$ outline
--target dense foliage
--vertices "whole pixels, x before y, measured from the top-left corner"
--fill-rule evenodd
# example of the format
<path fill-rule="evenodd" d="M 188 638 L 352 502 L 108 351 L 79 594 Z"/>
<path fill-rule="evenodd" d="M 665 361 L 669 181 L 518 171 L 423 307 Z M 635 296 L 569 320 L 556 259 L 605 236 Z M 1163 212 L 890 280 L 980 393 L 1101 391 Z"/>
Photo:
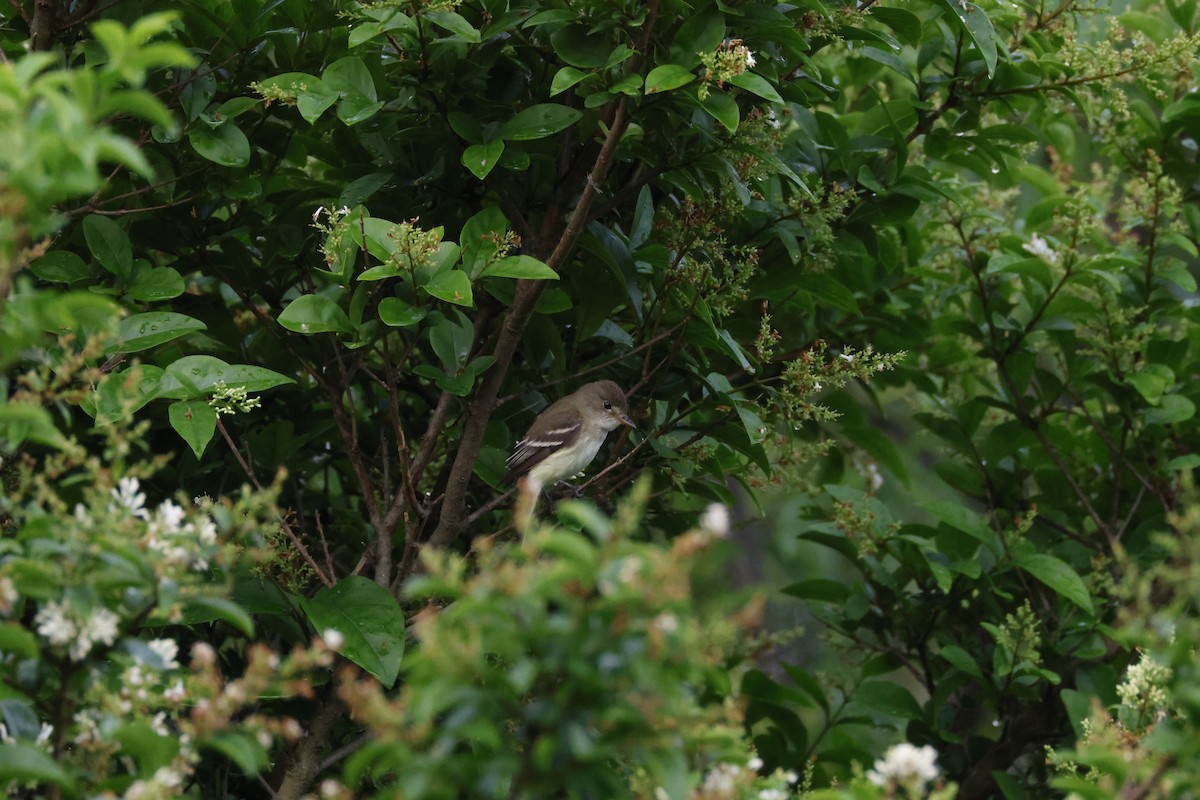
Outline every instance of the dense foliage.
<path fill-rule="evenodd" d="M 0 11 L 0 668 L 0 779 L 13 796 L 238 797 L 272 796 L 773 798 L 791 796 L 1191 796 L 1200 780 L 1200 696 L 1195 692 L 1200 523 L 1189 475 L 1197 465 L 1200 345 L 1195 306 L 1200 230 L 1200 14 L 1195 0 L 1114 4 L 925 0 L 893 5 L 649 0 L 183 1 L 169 15 L 145 0 L 15 0 Z M 507 450 L 545 403 L 598 376 L 625 386 L 639 430 L 613 440 L 556 520 L 515 525 L 500 479 Z M 736 555 L 767 571 L 772 609 L 803 603 L 820 639 L 763 626 L 777 616 L 713 578 Z M 746 531 L 774 530 L 760 550 L 727 529 L 726 506 Z"/>

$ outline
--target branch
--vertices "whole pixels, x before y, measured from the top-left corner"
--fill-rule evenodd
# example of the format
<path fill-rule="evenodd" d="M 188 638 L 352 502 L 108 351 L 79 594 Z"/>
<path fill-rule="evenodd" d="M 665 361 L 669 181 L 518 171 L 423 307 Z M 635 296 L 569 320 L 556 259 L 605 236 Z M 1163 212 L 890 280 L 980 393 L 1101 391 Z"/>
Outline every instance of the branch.
<path fill-rule="evenodd" d="M 346 710 L 342 702 L 335 697 L 330 697 L 318 708 L 309 725 L 304 738 L 299 741 L 292 753 L 278 789 L 275 794 L 276 800 L 297 800 L 304 795 L 314 779 L 318 775 L 321 766 L 320 751 L 328 745 L 334 724 L 346 714 Z"/>
<path fill-rule="evenodd" d="M 453 543 L 466 525 L 465 505 L 467 489 L 488 422 L 495 408 L 495 402 L 525 327 L 545 286 L 545 281 L 520 280 L 518 284 L 514 303 L 505 317 L 493 354 L 496 359 L 468 410 L 460 445 L 451 468 L 438 524 L 428 543 L 435 547 L 446 547 Z M 581 193 L 573 214 L 546 263 L 557 271 L 565 262 L 590 218 L 597 191 L 607 175 L 614 153 L 628 124 L 626 99 L 622 97 L 617 106 L 611 126 Z"/>

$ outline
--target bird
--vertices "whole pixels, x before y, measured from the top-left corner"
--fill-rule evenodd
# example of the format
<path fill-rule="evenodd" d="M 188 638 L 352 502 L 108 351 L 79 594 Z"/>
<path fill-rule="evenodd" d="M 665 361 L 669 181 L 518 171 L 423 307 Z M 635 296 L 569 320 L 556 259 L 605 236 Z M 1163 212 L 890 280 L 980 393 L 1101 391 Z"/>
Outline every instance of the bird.
<path fill-rule="evenodd" d="M 507 471 L 502 482 L 507 485 L 520 481 L 522 492 L 536 499 L 544 487 L 576 475 L 592 462 L 611 431 L 623 425 L 637 429 L 629 415 L 626 395 L 617 383 L 610 380 L 602 380 L 583 385 L 573 393 L 556 401 L 539 414 L 506 461 Z"/>

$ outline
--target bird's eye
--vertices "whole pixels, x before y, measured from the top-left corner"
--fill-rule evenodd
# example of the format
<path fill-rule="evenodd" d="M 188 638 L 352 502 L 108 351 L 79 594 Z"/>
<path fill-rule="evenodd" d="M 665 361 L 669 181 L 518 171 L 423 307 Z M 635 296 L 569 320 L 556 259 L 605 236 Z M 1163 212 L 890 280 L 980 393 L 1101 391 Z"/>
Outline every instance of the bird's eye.
<path fill-rule="evenodd" d="M 604 401 L 603 405 L 605 410 L 611 410 L 612 406 L 611 402 L 607 401 Z"/>

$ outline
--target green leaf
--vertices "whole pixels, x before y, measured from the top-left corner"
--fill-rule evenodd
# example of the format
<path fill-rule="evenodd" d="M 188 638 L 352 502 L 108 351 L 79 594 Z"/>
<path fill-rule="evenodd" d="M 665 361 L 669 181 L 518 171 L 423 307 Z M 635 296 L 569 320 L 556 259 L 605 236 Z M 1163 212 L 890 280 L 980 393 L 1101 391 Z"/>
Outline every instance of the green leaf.
<path fill-rule="evenodd" d="M 952 13 L 979 51 L 984 61 L 989 78 L 994 75 L 997 62 L 998 38 L 987 12 L 968 0 L 937 0 L 941 5 Z"/>
<path fill-rule="evenodd" d="M 1000 550 L 997 534 L 982 517 L 961 505 L 951 502 L 934 501 L 922 504 L 922 508 L 939 520 L 954 529 L 967 534 L 998 554 Z"/>
<path fill-rule="evenodd" d="M 595 35 L 590 26 L 581 24 L 561 26 L 551 34 L 550 41 L 554 50 L 566 64 L 579 68 L 586 69 L 603 67 L 606 63 L 613 46 L 606 37 Z"/>
<path fill-rule="evenodd" d="M 128 236 L 123 229 L 109 218 L 95 214 L 84 217 L 83 228 L 86 242 L 96 261 L 123 281 L 127 281 L 132 277 L 133 268 L 132 247 Z"/>
<path fill-rule="evenodd" d="M 862 684 L 854 694 L 854 700 L 871 709 L 887 714 L 910 720 L 919 720 L 924 716 L 921 708 L 911 693 L 900 685 L 886 681 L 869 681 Z"/>
<path fill-rule="evenodd" d="M 645 91 L 646 95 L 669 91 L 685 85 L 696 79 L 696 75 L 689 69 L 677 64 L 666 64 L 653 68 L 645 78 Z"/>
<path fill-rule="evenodd" d="M 29 402 L 20 402 L 9 400 L 0 406 L 0 443 L 7 449 L 14 449 L 26 441 L 55 448 L 61 448 L 66 445 L 66 439 L 54 424 L 53 419 L 47 409 Z"/>
<path fill-rule="evenodd" d="M 474 330 L 471 322 L 462 312 L 454 311 L 458 321 L 443 316 L 429 331 L 430 345 L 439 359 L 446 375 L 456 375 L 461 367 L 465 365 L 474 339 Z"/>
<path fill-rule="evenodd" d="M 405 614 L 389 590 L 362 576 L 348 576 L 334 586 L 320 589 L 312 598 L 300 598 L 300 604 L 316 632 L 321 636 L 332 629 L 342 635 L 343 643 L 339 652 L 348 659 L 376 677 L 388 690 L 393 686 L 398 676 L 405 643 Z"/>
<path fill-rule="evenodd" d="M 569 66 L 565 66 L 558 70 L 553 79 L 551 85 L 550 96 L 554 96 L 563 92 L 585 79 L 591 73 Z"/>
<path fill-rule="evenodd" d="M 427 293 L 439 299 L 455 304 L 470 307 L 474 305 L 471 283 L 465 272 L 458 269 L 453 269 L 435 275 L 429 282 L 422 287 Z"/>
<path fill-rule="evenodd" d="M 239 605 L 225 598 L 194 595 L 184 599 L 181 622 L 190 625 L 220 621 L 230 624 L 247 636 L 253 638 L 256 633 L 253 618 Z"/>
<path fill-rule="evenodd" d="M 1049 554 L 1037 553 L 1016 553 L 1013 558 L 1016 565 L 1053 590 L 1062 597 L 1089 613 L 1093 612 L 1093 604 L 1083 580 L 1067 563 Z"/>
<path fill-rule="evenodd" d="M 445 11 L 425 11 L 422 16 L 442 28 L 470 43 L 480 43 L 482 34 L 463 17 L 455 12 Z"/>
<path fill-rule="evenodd" d="M 208 160 L 222 166 L 231 167 L 243 167 L 249 164 L 251 151 L 249 141 L 243 132 L 230 120 L 213 128 L 199 126 L 189 131 L 189 142 L 197 153 Z"/>
<path fill-rule="evenodd" d="M 168 764 L 178 753 L 180 748 L 180 740 L 174 736 L 157 734 L 149 722 L 137 721 L 122 726 L 112 733 L 112 739 L 120 743 L 122 750 L 126 756 L 132 756 L 136 761 L 141 775 L 153 775 L 157 769 Z"/>
<path fill-rule="evenodd" d="M 201 457 L 207 445 L 215 433 L 217 418 L 216 412 L 208 402 L 201 400 L 175 402 L 168 407 L 169 422 L 175 430 L 192 449 L 197 459 Z"/>
<path fill-rule="evenodd" d="M 91 271 L 82 259 L 73 252 L 62 250 L 53 250 L 31 262 L 30 269 L 39 278 L 46 281 L 64 283 L 70 283 L 91 277 Z"/>
<path fill-rule="evenodd" d="M 363 96 L 371 102 L 376 102 L 378 98 L 373 79 L 365 63 L 359 58 L 355 56 L 348 56 L 337 60 L 328 66 L 322 74 L 321 79 L 327 88 L 345 95 L 356 94 Z"/>
<path fill-rule="evenodd" d="M 720 123 L 731 132 L 735 132 L 739 124 L 740 114 L 736 101 L 728 95 L 718 90 L 710 92 L 701 102 L 701 106 Z"/>
<path fill-rule="evenodd" d="M 1170 425 L 1185 422 L 1193 418 L 1196 410 L 1195 403 L 1188 398 L 1181 395 L 1164 395 L 1161 400 L 1159 407 L 1147 409 L 1144 416 L 1147 425 Z"/>
<path fill-rule="evenodd" d="M 223 754 L 236 764 L 244 775 L 253 776 L 263 771 L 269 763 L 269 755 L 265 748 L 253 737 L 239 731 L 224 730 L 210 734 L 202 740 L 202 744 Z"/>
<path fill-rule="evenodd" d="M 332 300 L 322 295 L 310 294 L 301 296 L 289 304 L 278 317 L 278 322 L 283 327 L 298 333 L 311 334 L 335 332 L 340 333 L 352 333 L 353 328 L 344 310 Z"/>
<path fill-rule="evenodd" d="M 155 311 L 131 315 L 119 323 L 117 335 L 119 345 L 116 351 L 127 353 L 143 351 L 197 331 L 206 330 L 207 326 L 202 322 L 186 315 L 174 312 Z"/>
<path fill-rule="evenodd" d="M 422 308 L 411 305 L 399 298 L 391 297 L 381 300 L 378 309 L 379 319 L 386 325 L 393 327 L 409 327 L 418 323 L 425 318 L 427 311 Z"/>
<path fill-rule="evenodd" d="M 983 678 L 982 671 L 974 659 L 962 648 L 956 645 L 948 645 L 940 649 L 938 654 L 953 666 L 963 672 L 977 678 Z"/>
<path fill-rule="evenodd" d="M 834 603 L 843 603 L 850 593 L 850 588 L 845 582 L 826 579 L 812 579 L 789 585 L 781 590 L 785 594 L 803 599 Z"/>
<path fill-rule="evenodd" d="M 21 658 L 36 658 L 38 651 L 37 639 L 34 634 L 18 623 L 10 622 L 2 622 L 0 626 L 0 652 L 12 653 Z"/>
<path fill-rule="evenodd" d="M 0 783 L 6 784 L 11 781 L 45 783 L 52 783 L 67 789 L 70 794 L 74 794 L 72 779 L 52 758 L 37 748 L 22 744 L 0 744 Z"/>
<path fill-rule="evenodd" d="M 491 142 L 469 146 L 463 153 L 461 161 L 475 176 L 481 180 L 487 176 L 498 162 L 504 151 L 504 140 L 498 139 Z"/>
<path fill-rule="evenodd" d="M 546 103 L 532 106 L 521 111 L 501 128 L 498 135 L 502 139 L 515 141 L 534 140 L 558 133 L 576 122 L 582 117 L 582 111 L 559 104 Z"/>
<path fill-rule="evenodd" d="M 1175 383 L 1175 374 L 1170 368 L 1162 364 L 1145 364 L 1141 371 L 1129 375 L 1128 380 L 1150 405 L 1157 405 L 1161 400 L 1166 390 Z"/>
<path fill-rule="evenodd" d="M 784 100 L 770 83 L 759 75 L 749 72 L 745 72 L 729 79 L 729 83 L 771 102 L 782 104 Z"/>
<path fill-rule="evenodd" d="M 535 258 L 524 255 L 518 255 L 502 258 L 488 265 L 481 273 L 479 277 L 499 277 L 525 279 L 539 279 L 558 280 L 559 276 L 555 271 L 543 262 Z"/>
<path fill-rule="evenodd" d="M 216 357 L 204 355 L 195 355 L 181 358 L 169 365 L 160 378 L 153 396 L 183 400 L 204 398 L 218 382 L 223 382 L 229 387 L 240 387 L 249 392 L 258 392 L 284 384 L 294 383 L 293 379 L 268 369 L 247 365 L 231 365 Z"/>
<path fill-rule="evenodd" d="M 183 278 L 175 269 L 167 267 L 144 270 L 138 273 L 134 278 L 129 290 L 130 295 L 136 300 L 146 302 L 154 302 L 171 299 L 177 297 L 183 293 L 185 289 Z"/>

